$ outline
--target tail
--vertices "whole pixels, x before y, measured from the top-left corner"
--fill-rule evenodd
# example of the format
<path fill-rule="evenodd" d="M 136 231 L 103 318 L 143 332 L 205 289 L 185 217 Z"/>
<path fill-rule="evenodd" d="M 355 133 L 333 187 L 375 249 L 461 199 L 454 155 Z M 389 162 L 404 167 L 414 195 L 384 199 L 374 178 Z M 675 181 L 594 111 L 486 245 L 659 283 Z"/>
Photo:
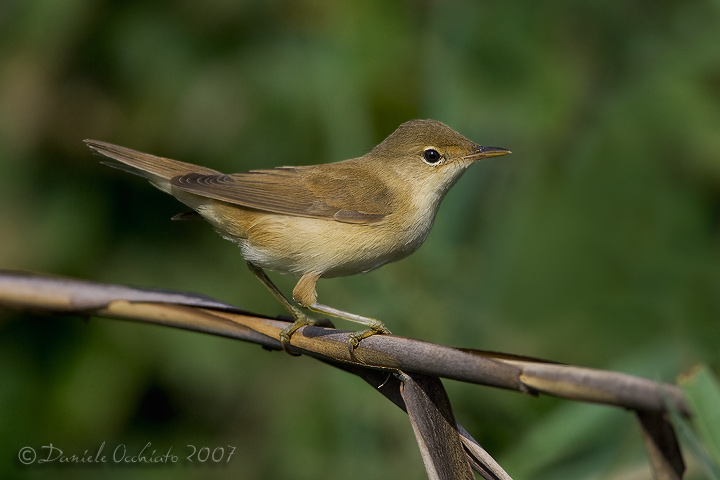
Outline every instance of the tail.
<path fill-rule="evenodd" d="M 144 153 L 127 148 L 100 141 L 87 139 L 85 143 L 94 151 L 116 162 L 102 162 L 114 167 L 147 178 L 154 186 L 170 194 L 170 179 L 176 176 L 191 173 L 196 173 L 209 175 L 220 174 L 220 172 L 201 166 Z"/>

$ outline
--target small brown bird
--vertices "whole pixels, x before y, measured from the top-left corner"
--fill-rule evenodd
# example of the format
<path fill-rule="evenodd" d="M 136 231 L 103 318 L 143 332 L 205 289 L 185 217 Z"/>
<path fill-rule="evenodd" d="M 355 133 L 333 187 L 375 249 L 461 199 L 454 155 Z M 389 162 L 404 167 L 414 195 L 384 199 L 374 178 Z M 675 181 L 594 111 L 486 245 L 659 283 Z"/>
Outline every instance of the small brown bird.
<path fill-rule="evenodd" d="M 238 244 L 251 270 L 293 316 L 296 321 L 281 332 L 280 338 L 287 351 L 292 333 L 303 326 L 317 323 L 288 300 L 264 273 L 263 268 L 301 277 L 293 291 L 293 298 L 300 305 L 314 311 L 363 324 L 368 329 L 349 335 L 351 349 L 356 347 L 360 340 L 376 333 L 390 333 L 383 323 L 377 320 L 336 309 L 317 302 L 316 283 L 318 279 L 364 273 L 405 257 L 419 248 L 429 234 L 442 199 L 468 167 L 482 158 L 510 154 L 507 149 L 477 145 L 441 122 L 430 120 L 412 120 L 401 125 L 388 137 L 364 156 L 329 164 L 277 168 L 226 175 L 208 168 L 156 156 L 95 140 L 84 140 L 92 150 L 123 164 L 120 168 L 147 178 L 154 186 L 174 196 L 204 218 L 225 238 Z"/>

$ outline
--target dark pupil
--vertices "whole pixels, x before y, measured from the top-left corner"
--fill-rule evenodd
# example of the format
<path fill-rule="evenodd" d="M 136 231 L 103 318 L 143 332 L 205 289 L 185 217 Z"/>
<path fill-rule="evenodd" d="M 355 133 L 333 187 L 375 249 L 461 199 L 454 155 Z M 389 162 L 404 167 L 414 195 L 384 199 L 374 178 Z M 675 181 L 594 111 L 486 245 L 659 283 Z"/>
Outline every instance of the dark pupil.
<path fill-rule="evenodd" d="M 440 160 L 440 155 L 436 150 L 432 149 L 429 149 L 424 151 L 424 158 L 427 162 L 431 163 L 435 163 Z"/>

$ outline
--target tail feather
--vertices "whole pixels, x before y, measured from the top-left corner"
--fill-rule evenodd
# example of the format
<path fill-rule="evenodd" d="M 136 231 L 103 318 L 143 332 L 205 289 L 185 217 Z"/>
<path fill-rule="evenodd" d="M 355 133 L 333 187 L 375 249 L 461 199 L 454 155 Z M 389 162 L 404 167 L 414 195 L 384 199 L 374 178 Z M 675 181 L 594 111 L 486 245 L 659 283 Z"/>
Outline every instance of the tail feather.
<path fill-rule="evenodd" d="M 122 164 L 118 165 L 114 162 L 102 162 L 125 171 L 143 176 L 151 180 L 169 180 L 175 176 L 195 173 L 211 175 L 221 173 L 211 169 L 188 163 L 152 155 L 101 141 L 86 139 L 85 142 L 93 151 Z"/>

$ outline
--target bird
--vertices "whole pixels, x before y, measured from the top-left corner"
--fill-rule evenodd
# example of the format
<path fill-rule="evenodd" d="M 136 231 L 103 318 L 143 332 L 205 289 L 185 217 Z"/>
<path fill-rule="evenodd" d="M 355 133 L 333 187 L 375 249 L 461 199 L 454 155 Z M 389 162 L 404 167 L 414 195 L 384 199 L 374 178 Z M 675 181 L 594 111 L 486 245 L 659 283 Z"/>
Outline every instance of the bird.
<path fill-rule="evenodd" d="M 381 321 L 319 303 L 316 284 L 320 278 L 332 278 L 366 273 L 410 255 L 421 246 L 432 229 L 441 201 L 466 170 L 481 159 L 510 154 L 508 149 L 478 145 L 440 121 L 416 119 L 405 122 L 364 156 L 336 162 L 301 166 L 286 166 L 227 174 L 205 167 L 157 156 L 96 140 L 84 140 L 90 149 L 111 160 L 110 165 L 143 177 L 159 189 L 173 196 L 211 224 L 222 237 L 237 244 L 250 270 L 267 288 L 293 317 L 294 322 L 280 332 L 279 338 L 284 349 L 289 352 L 292 335 L 303 326 L 324 324 L 297 307 L 362 324 L 367 328 L 349 334 L 348 342 L 351 353 L 363 339 L 375 334 L 390 334 L 389 329 Z M 265 269 L 300 277 L 292 292 L 293 304 L 268 277 Z M 189 215 L 182 214 L 172 218 L 183 219 Z"/>

